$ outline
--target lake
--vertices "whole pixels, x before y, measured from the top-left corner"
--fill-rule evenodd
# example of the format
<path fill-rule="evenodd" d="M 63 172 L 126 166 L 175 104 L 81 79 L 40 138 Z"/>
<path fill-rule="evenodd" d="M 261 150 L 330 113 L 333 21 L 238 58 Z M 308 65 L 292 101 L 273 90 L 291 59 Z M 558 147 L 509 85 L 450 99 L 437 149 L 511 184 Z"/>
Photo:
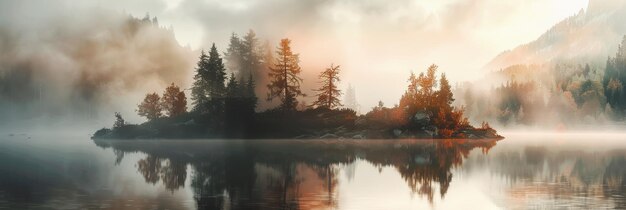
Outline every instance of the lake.
<path fill-rule="evenodd" d="M 502 133 L 507 138 L 501 141 L 473 140 L 232 140 L 91 141 L 88 136 L 66 135 L 30 136 L 25 133 L 0 136 L 0 208 L 19 209 L 278 209 L 616 209 L 626 209 L 626 134 L 564 133 Z"/>

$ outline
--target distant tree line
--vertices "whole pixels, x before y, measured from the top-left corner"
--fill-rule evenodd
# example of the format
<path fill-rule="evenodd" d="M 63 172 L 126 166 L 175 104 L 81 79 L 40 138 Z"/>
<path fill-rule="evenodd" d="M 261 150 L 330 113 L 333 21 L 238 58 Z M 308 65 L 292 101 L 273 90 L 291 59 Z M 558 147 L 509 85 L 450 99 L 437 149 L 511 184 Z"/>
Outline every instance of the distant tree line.
<path fill-rule="evenodd" d="M 617 120 L 623 120 L 626 113 L 626 93 L 623 86 L 626 81 L 626 37 L 625 35 L 614 56 L 609 56 L 604 67 L 596 65 L 567 63 L 562 61 L 553 64 L 535 65 L 511 65 L 495 74 L 508 80 L 488 90 L 472 84 L 464 84 L 457 87 L 455 91 L 461 96 L 462 104 L 466 105 L 470 117 L 477 121 L 494 119 L 502 125 L 549 125 L 558 127 L 581 124 L 595 124 Z"/>

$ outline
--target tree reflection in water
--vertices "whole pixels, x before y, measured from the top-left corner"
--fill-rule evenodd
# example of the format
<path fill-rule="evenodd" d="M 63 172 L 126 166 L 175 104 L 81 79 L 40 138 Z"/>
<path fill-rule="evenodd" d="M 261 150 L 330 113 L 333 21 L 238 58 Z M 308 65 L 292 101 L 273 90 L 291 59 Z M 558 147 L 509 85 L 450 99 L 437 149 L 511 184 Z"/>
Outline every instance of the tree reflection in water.
<path fill-rule="evenodd" d="M 359 159 L 367 161 L 380 168 L 390 166 L 396 169 L 414 193 L 425 197 L 432 203 L 438 187 L 440 197 L 445 196 L 453 176 L 451 169 L 460 166 L 471 150 L 477 147 L 484 153 L 497 144 L 494 140 L 374 140 L 366 141 L 348 140 L 338 141 L 316 140 L 295 141 L 279 140 L 260 140 L 252 141 L 226 140 L 224 141 L 163 141 L 157 142 L 135 141 L 96 141 L 99 147 L 113 147 L 119 160 L 124 156 L 120 152 L 142 152 L 148 154 L 145 158 L 138 161 L 136 167 L 147 183 L 155 184 L 160 181 L 168 190 L 176 190 L 184 186 L 187 175 L 187 164 L 191 167 L 191 186 L 197 206 L 201 209 L 241 209 L 271 207 L 281 207 L 285 209 L 309 209 L 337 207 L 337 197 L 338 175 L 341 165 L 348 165 Z"/>

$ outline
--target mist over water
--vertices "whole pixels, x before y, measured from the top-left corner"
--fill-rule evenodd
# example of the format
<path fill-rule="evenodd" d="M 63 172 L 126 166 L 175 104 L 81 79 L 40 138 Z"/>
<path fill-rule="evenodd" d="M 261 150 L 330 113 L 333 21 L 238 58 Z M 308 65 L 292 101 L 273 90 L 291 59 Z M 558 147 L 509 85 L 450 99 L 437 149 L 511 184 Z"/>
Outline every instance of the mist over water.
<path fill-rule="evenodd" d="M 626 38 L 620 41 L 626 31 L 623 23 L 626 5 L 618 0 L 566 1 L 414 1 L 283 1 L 151 1 L 46 1 L 40 0 L 0 1 L 0 209 L 257 209 L 261 208 L 310 209 L 626 209 L 626 113 L 623 86 L 626 82 Z M 308 96 L 296 98 L 304 110 L 315 99 L 320 83 L 319 73 L 332 64 L 341 66 L 339 88 L 343 91 L 341 108 L 358 109 L 356 114 L 334 116 L 354 125 L 377 117 L 363 117 L 373 109 L 382 117 L 411 123 L 421 114 L 420 130 L 431 126 L 436 134 L 439 128 L 429 125 L 434 113 L 412 112 L 409 117 L 398 104 L 407 89 L 410 72 L 421 73 L 434 63 L 440 66 L 436 79 L 445 72 L 453 89 L 454 106 L 462 108 L 472 125 L 487 125 L 475 130 L 495 128 L 504 140 L 450 139 L 366 139 L 367 130 L 350 130 L 339 123 L 336 130 L 353 139 L 273 140 L 206 139 L 92 140 L 95 130 L 113 126 L 117 111 L 131 128 L 153 126 L 187 133 L 183 124 L 204 132 L 208 128 L 189 115 L 173 120 L 172 115 L 148 123 L 136 113 L 145 93 L 161 93 L 173 82 L 187 97 L 187 109 L 192 108 L 191 89 L 201 51 L 216 43 L 218 54 L 224 59 L 232 33 L 240 37 L 255 31 L 261 54 L 274 54 L 280 38 L 289 38 L 302 68 L 302 90 Z M 278 101 L 267 102 L 267 72 L 256 73 L 257 112 L 278 106 Z M 313 110 L 302 116 L 313 117 L 309 125 L 338 119 L 323 118 L 324 113 Z M 379 132 L 397 138 L 414 138 L 404 128 Z M 325 129 L 308 137 L 334 136 L 333 129 Z M 204 114 L 203 118 L 220 122 L 231 120 Z M 272 113 L 261 116 L 273 123 Z M 441 89 L 433 82 L 433 94 Z M 240 72 L 226 68 L 227 74 Z M 270 65 L 263 61 L 262 71 Z"/>
<path fill-rule="evenodd" d="M 625 133 L 527 133 L 503 132 L 508 138 L 502 141 L 424 140 L 318 140 L 308 141 L 286 140 L 246 141 L 229 140 L 199 141 L 164 140 L 160 141 L 87 141 L 87 137 L 67 135 L 26 137 L 17 135 L 0 137 L 0 178 L 0 206 L 11 208 L 86 208 L 125 209 L 148 208 L 190 209 L 202 208 L 217 209 L 223 208 L 240 209 L 264 207 L 288 207 L 297 209 L 324 208 L 346 209 L 417 208 L 449 209 L 468 208 L 524 209 L 531 208 L 564 208 L 609 209 L 625 207 L 626 173 L 623 168 L 626 158 Z M 383 199 L 388 202 L 371 202 L 373 199 Z"/>

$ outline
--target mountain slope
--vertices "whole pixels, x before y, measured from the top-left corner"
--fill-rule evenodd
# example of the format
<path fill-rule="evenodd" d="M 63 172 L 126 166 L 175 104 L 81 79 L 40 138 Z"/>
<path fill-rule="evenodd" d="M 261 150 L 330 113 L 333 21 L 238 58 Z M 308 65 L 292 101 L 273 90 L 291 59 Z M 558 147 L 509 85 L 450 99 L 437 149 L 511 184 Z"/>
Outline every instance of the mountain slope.
<path fill-rule="evenodd" d="M 626 31 L 626 1 L 618 0 L 590 0 L 589 5 L 586 11 L 581 10 L 579 13 L 564 20 L 558 23 L 534 41 L 517 47 L 511 50 L 503 52 L 497 56 L 484 67 L 486 71 L 496 71 L 512 65 L 521 64 L 537 64 L 565 62 L 588 63 L 598 65 L 604 65 L 608 56 L 616 51 L 617 45 Z"/>

